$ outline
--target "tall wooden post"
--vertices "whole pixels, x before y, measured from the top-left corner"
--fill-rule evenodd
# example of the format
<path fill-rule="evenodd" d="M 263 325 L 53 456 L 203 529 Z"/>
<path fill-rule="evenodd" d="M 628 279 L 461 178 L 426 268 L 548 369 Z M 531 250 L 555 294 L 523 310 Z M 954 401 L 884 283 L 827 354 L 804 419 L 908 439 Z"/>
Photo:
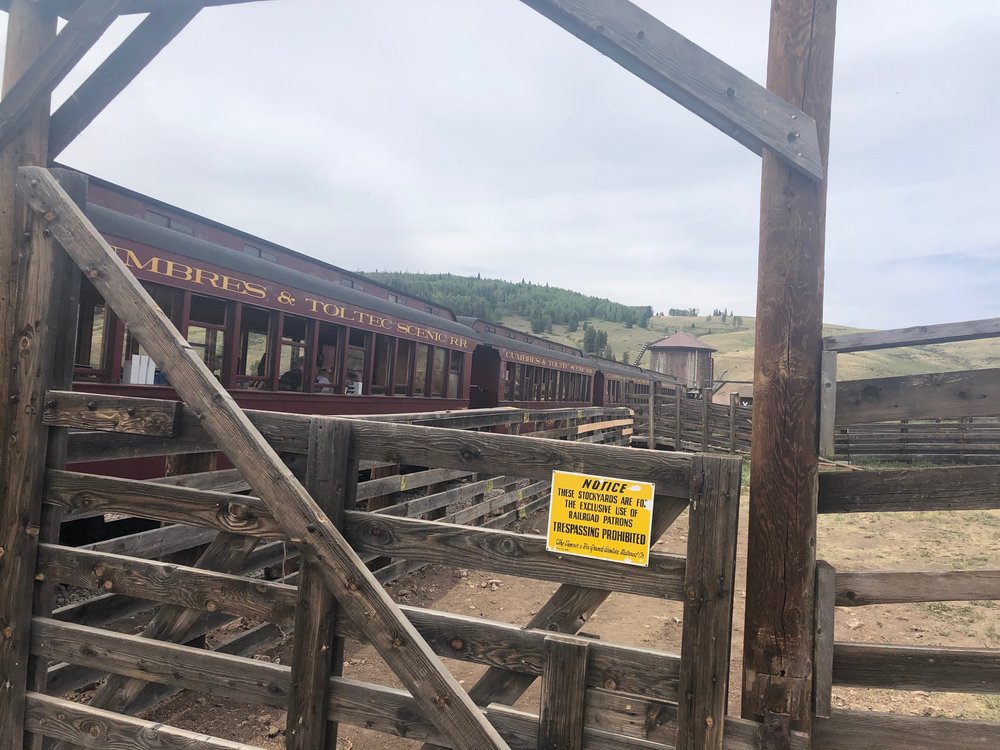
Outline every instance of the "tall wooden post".
<path fill-rule="evenodd" d="M 815 182 L 793 170 L 765 149 L 763 159 L 751 465 L 747 602 L 745 623 L 743 717 L 760 719 L 769 714 L 768 726 L 790 725 L 808 731 L 811 725 L 810 704 L 812 674 L 816 514 L 817 510 L 818 430 L 826 191 L 826 181 Z M 828 157 L 836 0 L 772 0 L 767 87 L 816 120 L 823 163 Z M 788 121 L 789 141 L 796 139 L 796 122 Z M 781 747 L 780 738 L 765 747 Z"/>
<path fill-rule="evenodd" d="M 0 153 L 0 677 L 0 748 L 22 747 L 24 694 L 28 673 L 28 650 L 36 545 L 41 503 L 36 494 L 43 472 L 46 434 L 40 425 L 37 381 L 51 375 L 52 360 L 46 361 L 46 338 L 52 320 L 31 320 L 24 336 L 18 335 L 18 277 L 26 281 L 25 254 L 52 251 L 52 243 L 43 239 L 40 225 L 33 236 L 27 214 L 15 191 L 16 169 L 23 164 L 46 164 L 50 99 L 45 97 L 37 103 L 22 131 Z M 4 96 L 56 36 L 56 17 L 32 0 L 10 0 L 3 87 Z M 45 314 L 38 308 L 56 290 L 44 288 L 45 275 L 54 269 L 41 258 L 42 266 L 33 266 L 32 293 L 39 296 L 24 313 Z"/>

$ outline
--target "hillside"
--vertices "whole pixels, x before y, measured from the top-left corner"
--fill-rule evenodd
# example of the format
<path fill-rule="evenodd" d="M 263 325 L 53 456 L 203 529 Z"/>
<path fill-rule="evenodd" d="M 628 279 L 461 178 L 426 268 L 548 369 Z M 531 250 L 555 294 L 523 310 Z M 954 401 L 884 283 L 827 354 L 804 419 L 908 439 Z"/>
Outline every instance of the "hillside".
<path fill-rule="evenodd" d="M 747 316 L 728 316 L 724 324 L 720 316 L 649 316 L 654 308 L 646 306 L 630 306 L 568 290 L 523 281 L 518 283 L 441 274 L 409 274 L 382 272 L 366 275 L 411 293 L 449 306 L 459 314 L 484 318 L 582 349 L 584 337 L 583 321 L 607 332 L 608 343 L 615 358 L 620 360 L 625 353 L 631 363 L 644 344 L 681 330 L 696 336 L 717 349 L 715 371 L 717 379 L 752 380 L 755 318 Z M 1000 366 L 1000 339 L 974 341 L 839 355 L 838 374 L 841 380 L 950 371 Z M 824 336 L 862 330 L 827 324 Z M 648 353 L 640 364 L 649 365 Z"/>

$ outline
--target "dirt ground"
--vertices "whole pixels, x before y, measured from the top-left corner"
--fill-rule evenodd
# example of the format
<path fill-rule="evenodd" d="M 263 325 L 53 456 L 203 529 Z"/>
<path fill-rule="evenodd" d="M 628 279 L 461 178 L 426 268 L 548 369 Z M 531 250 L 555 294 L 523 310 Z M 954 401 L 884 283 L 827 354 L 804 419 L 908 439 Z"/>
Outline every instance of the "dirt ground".
<path fill-rule="evenodd" d="M 866 514 L 820 517 L 818 556 L 842 570 L 901 569 L 935 570 L 1000 567 L 1000 511 L 955 513 Z M 847 641 L 935 646 L 1000 647 L 1000 602 L 946 603 L 837 608 L 836 639 Z M 558 585 L 477 571 L 431 566 L 388 587 L 395 600 L 404 603 L 523 625 L 540 607 Z M 285 713 L 239 705 L 207 696 L 183 695 L 152 711 L 147 718 L 267 748 L 283 748 Z M 669 651 L 680 651 L 681 603 L 614 593 L 587 624 L 585 631 L 607 641 Z M 912 714 L 1000 720 L 1000 697 L 939 693 L 837 688 L 834 695 L 834 707 Z M 744 496 L 738 562 L 731 711 L 738 712 L 746 561 L 746 501 Z M 399 684 L 371 647 L 349 644 L 344 676 L 389 685 Z M 338 748 L 356 750 L 419 748 L 419 743 L 348 726 L 340 726 Z M 658 550 L 684 554 L 686 543 L 686 517 L 682 517 L 657 545 Z M 485 668 L 451 660 L 446 662 L 461 683 L 470 687 Z M 526 711 L 538 712 L 538 683 L 517 704 Z M 542 533 L 546 521 L 542 512 L 521 523 L 522 531 Z M 291 647 L 284 643 L 265 653 L 262 658 L 283 662 L 290 658 Z"/>

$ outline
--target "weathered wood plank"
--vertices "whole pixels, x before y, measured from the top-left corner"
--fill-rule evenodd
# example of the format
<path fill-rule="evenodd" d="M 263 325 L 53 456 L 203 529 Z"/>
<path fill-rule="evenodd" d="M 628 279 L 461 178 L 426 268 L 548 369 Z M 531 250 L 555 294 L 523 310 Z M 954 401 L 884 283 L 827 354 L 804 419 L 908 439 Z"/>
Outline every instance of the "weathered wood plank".
<path fill-rule="evenodd" d="M 486 709 L 487 716 L 503 735 L 513 750 L 538 750 L 539 717 L 533 714 L 508 707 L 501 704 L 492 704 Z M 582 750 L 672 750 L 671 746 L 590 727 L 584 727 L 581 743 L 572 747 Z"/>
<path fill-rule="evenodd" d="M 825 351 L 848 352 L 867 351 L 904 346 L 914 346 L 1000 337 L 1000 318 L 978 320 L 877 331 L 830 336 L 823 338 L 823 346 Z"/>
<path fill-rule="evenodd" d="M 836 420 L 838 426 L 908 419 L 927 419 L 957 417 L 994 416 L 1000 414 L 1000 368 L 845 381 L 837 383 Z"/>
<path fill-rule="evenodd" d="M 836 606 L 857 606 L 877 604 L 950 601 L 1000 600 L 1000 570 L 970 570 L 964 571 L 848 571 L 837 573 L 835 585 Z"/>
<path fill-rule="evenodd" d="M 874 687 L 909 690 L 926 690 L 974 693 L 996 693 L 1000 680 L 1000 649 L 932 648 L 874 644 L 836 643 L 834 649 L 833 676 L 835 684 L 865 687 Z"/>
<path fill-rule="evenodd" d="M 300 575 L 292 658 L 292 689 L 288 710 L 286 745 L 287 750 L 337 750 L 337 725 L 327 723 L 327 690 L 329 677 L 342 675 L 343 640 L 334 638 L 334 627 L 338 609 L 336 601 L 313 562 L 305 560 Z M 344 508 L 354 506 L 358 473 L 358 462 L 348 458 L 351 430 L 349 423 L 328 423 L 313 421 L 310 426 L 308 459 L 306 471 L 305 486 L 335 526 L 342 527 Z"/>
<path fill-rule="evenodd" d="M 837 415 L 837 352 L 823 351 L 821 361 L 820 421 L 819 448 L 819 455 L 824 458 L 833 459 L 835 454 L 835 430 Z"/>
<path fill-rule="evenodd" d="M 44 52 L 38 57 L 0 101 L 0 148 L 6 146 L 23 126 L 37 104 L 49 97 L 55 88 L 90 49 L 117 17 L 126 0 L 85 0 Z"/>
<path fill-rule="evenodd" d="M 28 731 L 69 743 L 73 746 L 97 750 L 260 750 L 255 747 L 242 743 L 224 740 L 158 723 L 125 716 L 38 693 L 30 693 L 27 697 L 26 727 Z"/>
<path fill-rule="evenodd" d="M 138 405 L 130 398 L 105 395 L 99 399 L 92 398 L 83 403 L 77 401 L 73 404 L 77 409 L 74 414 L 60 414 L 57 419 L 53 413 L 60 403 L 53 398 L 47 399 L 43 416 L 45 423 L 51 425 L 71 426 L 80 429 L 170 438 L 179 436 L 180 416 L 183 406 L 181 402 L 164 399 L 144 399 Z"/>
<path fill-rule="evenodd" d="M 699 455 L 694 458 L 689 519 L 682 640 L 681 668 L 679 679 L 677 750 L 722 750 L 727 699 L 733 605 L 742 459 Z"/>
<path fill-rule="evenodd" d="M 212 374 L 82 213 L 76 208 L 44 168 L 21 167 L 16 187 L 31 208 L 43 218 L 46 228 L 63 245 L 114 310 L 164 370 L 175 390 L 202 420 L 206 428 L 226 450 L 228 456 L 307 557 L 321 566 L 323 577 L 344 608 L 360 621 L 371 623 L 371 641 L 445 736 L 474 748 L 507 748 L 506 744 L 485 719 L 452 675 L 445 669 L 325 515 Z"/>
<path fill-rule="evenodd" d="M 1000 746 L 1000 723 L 955 719 L 907 716 L 861 711 L 835 711 L 828 720 L 815 723 L 812 739 L 812 750 L 982 750 Z"/>
<path fill-rule="evenodd" d="M 155 529 L 84 545 L 82 549 L 143 558 L 159 558 L 183 550 L 208 544 L 218 535 L 216 529 L 198 529 L 176 524 Z"/>
<path fill-rule="evenodd" d="M 628 568 L 614 563 L 571 556 L 553 555 L 545 550 L 545 537 L 489 529 L 462 527 L 438 522 L 380 516 L 358 512 L 350 512 L 346 514 L 344 535 L 358 552 L 480 569 L 543 580 L 563 581 L 570 579 L 588 587 L 658 597 L 683 598 L 684 557 L 652 552 L 647 568 Z"/>
<path fill-rule="evenodd" d="M 521 0 L 528 5 L 698 116 L 758 154 L 766 149 L 798 173 L 811 180 L 823 180 L 825 157 L 820 148 L 816 124 L 810 116 L 715 57 L 628 0 Z"/>
<path fill-rule="evenodd" d="M 755 351 L 749 522 L 742 711 L 743 718 L 762 719 L 768 712 L 791 715 L 794 727 L 808 732 L 811 720 L 816 512 L 816 478 L 818 467 L 819 354 L 821 350 L 827 183 L 807 180 L 766 150 L 763 157 Z M 767 88 L 816 119 L 821 164 L 828 161 L 836 8 L 836 0 L 771 0 Z"/>
<path fill-rule="evenodd" d="M 154 12 L 143 21 L 101 64 L 51 116 L 49 137 L 49 157 L 55 159 L 106 107 L 199 12 L 200 6 Z"/>
<path fill-rule="evenodd" d="M 352 455 L 398 463 L 456 469 L 477 473 L 498 475 L 508 473 L 511 466 L 517 466 L 519 477 L 549 480 L 553 469 L 586 472 L 653 482 L 658 495 L 687 498 L 691 456 L 637 451 L 623 447 L 589 445 L 576 442 L 542 439 L 528 441 L 516 436 L 370 422 L 353 422 Z"/>
<path fill-rule="evenodd" d="M 819 513 L 958 510 L 984 510 L 1000 508 L 1000 467 L 992 466 L 956 467 L 843 472 L 824 472 L 819 475 Z"/>
<path fill-rule="evenodd" d="M 817 561 L 816 574 L 816 628 L 813 691 L 814 716 L 822 718 L 829 718 L 832 710 L 833 658 L 834 651 L 835 619 L 834 591 L 837 575 L 833 567 L 825 561 Z"/>
<path fill-rule="evenodd" d="M 285 538 L 285 532 L 258 499 L 250 497 L 182 487 L 56 470 L 47 473 L 45 500 L 73 511 L 112 513 L 123 513 L 167 522 L 214 528 L 234 533 L 267 538 Z"/>
<path fill-rule="evenodd" d="M 544 639 L 544 666 L 538 730 L 537 750 L 574 750 L 583 746 L 584 704 L 589 643 L 562 635 L 551 635 Z"/>
<path fill-rule="evenodd" d="M 231 574 L 193 568 L 155 561 L 94 552 L 81 549 L 41 544 L 38 555 L 38 571 L 51 580 L 102 593 L 110 592 L 166 603 L 170 602 L 186 608 L 212 612 L 217 611 L 274 623 L 283 623 L 292 620 L 295 607 L 295 587 Z"/>

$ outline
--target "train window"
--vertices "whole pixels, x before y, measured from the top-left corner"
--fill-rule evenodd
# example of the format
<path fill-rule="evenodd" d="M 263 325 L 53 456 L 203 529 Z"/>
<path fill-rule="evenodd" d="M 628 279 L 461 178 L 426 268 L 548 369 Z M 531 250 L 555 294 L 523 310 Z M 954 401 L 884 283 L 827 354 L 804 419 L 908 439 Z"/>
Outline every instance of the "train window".
<path fill-rule="evenodd" d="M 154 284 L 142 283 L 143 286 L 167 317 L 177 325 L 178 321 L 178 309 L 177 298 L 178 292 L 171 288 Z M 130 362 L 132 355 L 149 355 L 141 346 L 138 341 L 130 332 L 126 330 L 125 341 L 121 365 L 124 370 L 126 364 Z M 166 381 L 161 381 L 158 372 L 154 378 L 154 384 L 160 384 Z"/>
<path fill-rule="evenodd" d="M 165 227 L 170 227 L 170 221 L 169 217 L 153 211 L 147 210 L 144 213 L 144 219 L 149 222 Z"/>
<path fill-rule="evenodd" d="M 269 379 L 271 371 L 268 360 L 268 347 L 271 319 L 271 313 L 263 309 L 246 306 L 242 308 L 240 326 L 240 344 L 236 383 L 236 388 L 265 388 Z"/>
<path fill-rule="evenodd" d="M 450 398 L 458 398 L 461 388 L 461 382 L 463 371 L 464 356 L 462 352 L 451 351 L 449 361 L 449 373 L 447 395 Z"/>
<path fill-rule="evenodd" d="M 347 378 L 345 393 L 353 395 L 363 395 L 367 361 L 367 353 L 370 336 L 365 331 L 358 329 L 350 329 L 349 342 L 347 353 Z"/>
<path fill-rule="evenodd" d="M 278 364 L 280 375 L 278 383 L 279 390 L 286 391 L 302 391 L 304 383 L 304 369 L 307 352 L 306 342 L 307 338 L 308 322 L 305 318 L 289 315 L 285 315 L 283 319 Z"/>
<path fill-rule="evenodd" d="M 276 254 L 250 244 L 243 244 L 243 252 L 255 257 L 261 258 L 270 262 L 277 262 L 278 258 Z"/>
<path fill-rule="evenodd" d="M 90 282 L 84 280 L 81 285 L 75 367 L 95 371 L 82 373 L 84 378 L 95 380 L 98 372 L 104 370 L 104 346 L 109 323 L 108 309 L 103 299 Z M 78 377 L 82 374 L 77 372 Z"/>
<path fill-rule="evenodd" d="M 172 219 L 170 221 L 170 228 L 182 233 L 193 236 L 194 232 L 192 227 L 185 223 Z"/>
<path fill-rule="evenodd" d="M 435 346 L 433 354 L 432 385 L 432 389 L 431 396 L 440 397 L 444 395 L 444 391 L 446 372 L 446 350 Z"/>
<path fill-rule="evenodd" d="M 514 393 L 515 373 L 515 364 L 513 363 L 509 362 L 505 364 L 504 371 L 503 396 L 502 400 L 509 401 L 513 401 L 515 397 Z"/>
<path fill-rule="evenodd" d="M 221 377 L 225 338 L 226 301 L 198 295 L 191 295 L 191 301 L 187 340 L 198 355 L 216 377 Z"/>
<path fill-rule="evenodd" d="M 397 345 L 396 360 L 394 370 L 394 382 L 393 393 L 396 395 L 407 395 L 410 377 L 414 359 L 414 343 L 410 341 L 398 340 Z"/>
<path fill-rule="evenodd" d="M 398 296 L 395 294 L 389 293 L 387 296 L 388 301 L 395 303 L 399 302 Z"/>
<path fill-rule="evenodd" d="M 346 278 L 342 278 L 340 282 L 342 286 L 349 288 L 355 288 L 355 283 L 353 280 Z"/>
<path fill-rule="evenodd" d="M 434 308 L 430 305 L 424 305 L 425 312 L 433 314 L 434 312 Z"/>
<path fill-rule="evenodd" d="M 390 377 L 390 360 L 393 340 L 386 335 L 376 334 L 375 338 L 374 357 L 372 373 L 372 384 L 371 393 L 375 395 L 385 395 L 389 393 Z"/>
<path fill-rule="evenodd" d="M 320 322 L 318 339 L 316 392 L 327 393 L 337 392 L 337 387 L 340 383 L 341 367 L 341 361 L 339 356 L 343 327 Z"/>
<path fill-rule="evenodd" d="M 423 344 L 416 344 L 415 353 L 414 382 L 414 395 L 426 396 L 427 390 L 428 359 L 430 347 Z"/>

